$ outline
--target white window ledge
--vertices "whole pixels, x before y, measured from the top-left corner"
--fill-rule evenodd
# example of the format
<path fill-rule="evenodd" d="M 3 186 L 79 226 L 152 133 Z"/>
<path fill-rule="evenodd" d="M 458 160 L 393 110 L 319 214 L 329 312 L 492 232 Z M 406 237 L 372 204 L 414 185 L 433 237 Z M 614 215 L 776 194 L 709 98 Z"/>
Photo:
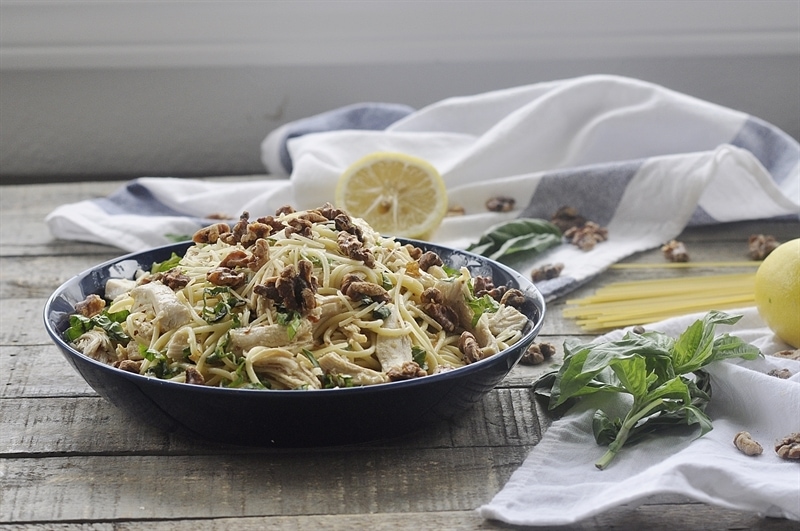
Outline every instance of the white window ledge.
<path fill-rule="evenodd" d="M 163 1 L 70 1 L 4 0 L 0 5 L 0 69 L 34 69 L 253 66 L 464 62 L 469 61 L 642 57 L 743 56 L 800 54 L 800 4 L 797 0 L 769 1 L 644 0 L 636 1 L 585 0 L 559 1 L 449 1 L 435 0 L 413 1 Z"/>

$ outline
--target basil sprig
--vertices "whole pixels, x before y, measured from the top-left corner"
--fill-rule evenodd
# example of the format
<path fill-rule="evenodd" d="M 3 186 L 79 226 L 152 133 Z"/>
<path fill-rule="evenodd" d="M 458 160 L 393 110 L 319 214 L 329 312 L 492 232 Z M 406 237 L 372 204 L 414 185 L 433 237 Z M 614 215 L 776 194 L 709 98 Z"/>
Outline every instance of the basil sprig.
<path fill-rule="evenodd" d="M 690 325 L 676 340 L 660 332 L 627 333 L 621 340 L 586 344 L 567 340 L 564 344 L 564 362 L 560 369 L 542 376 L 534 385 L 536 394 L 549 397 L 549 410 L 564 409 L 582 397 L 596 393 L 629 394 L 633 400 L 624 418 L 613 417 L 600 409 L 594 413 L 593 431 L 597 444 L 608 445 L 608 450 L 595 465 L 600 469 L 606 468 L 625 444 L 636 442 L 645 436 L 674 426 L 700 425 L 700 437 L 712 429 L 711 420 L 704 412 L 711 395 L 710 380 L 703 368 L 712 362 L 732 358 L 754 359 L 762 355 L 758 349 L 736 337 L 725 334 L 715 339 L 714 331 L 716 324 L 733 325 L 741 318 L 717 311 L 712 311 Z"/>

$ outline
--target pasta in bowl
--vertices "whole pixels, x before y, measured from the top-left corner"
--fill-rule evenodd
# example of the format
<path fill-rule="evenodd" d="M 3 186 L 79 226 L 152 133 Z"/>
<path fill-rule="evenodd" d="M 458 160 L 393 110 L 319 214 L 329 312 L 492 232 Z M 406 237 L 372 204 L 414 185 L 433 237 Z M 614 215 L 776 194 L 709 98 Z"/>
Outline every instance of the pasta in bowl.
<path fill-rule="evenodd" d="M 339 444 L 392 437 L 459 413 L 496 385 L 517 362 L 540 329 L 545 305 L 535 286 L 509 268 L 473 254 L 426 243 L 382 236 L 358 219 L 326 204 L 318 209 L 297 212 L 288 207 L 271 216 L 251 220 L 246 212 L 234 226 L 220 223 L 198 231 L 192 241 L 125 256 L 94 268 L 68 281 L 52 295 L 45 309 L 45 327 L 67 358 L 97 392 L 119 406 L 166 429 L 177 429 L 222 442 L 277 446 Z M 224 419 L 225 431 L 210 419 Z"/>

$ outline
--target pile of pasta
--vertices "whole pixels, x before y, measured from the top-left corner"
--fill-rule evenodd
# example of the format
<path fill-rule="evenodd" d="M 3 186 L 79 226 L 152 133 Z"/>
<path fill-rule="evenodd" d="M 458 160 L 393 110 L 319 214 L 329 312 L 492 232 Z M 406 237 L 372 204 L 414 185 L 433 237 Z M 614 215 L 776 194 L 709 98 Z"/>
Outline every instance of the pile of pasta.
<path fill-rule="evenodd" d="M 454 369 L 498 353 L 521 340 L 528 322 L 525 296 L 516 289 L 493 285 L 491 278 L 471 276 L 468 268 L 450 269 L 436 254 L 376 233 L 365 222 L 327 204 L 315 210 L 296 211 L 286 206 L 274 215 L 251 221 L 246 211 L 233 227 L 221 222 L 198 231 L 185 254 L 138 273 L 135 279 L 109 279 L 103 297 L 91 296 L 77 306 L 68 335 L 73 346 L 85 354 L 127 371 L 186 383 L 237 388 L 312 389 L 370 385 L 421 377 Z"/>

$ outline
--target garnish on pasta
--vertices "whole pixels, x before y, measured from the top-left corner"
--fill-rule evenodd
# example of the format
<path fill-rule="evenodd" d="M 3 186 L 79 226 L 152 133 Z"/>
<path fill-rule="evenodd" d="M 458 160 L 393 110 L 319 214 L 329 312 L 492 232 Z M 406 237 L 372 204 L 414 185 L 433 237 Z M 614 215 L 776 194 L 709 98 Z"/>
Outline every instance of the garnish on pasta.
<path fill-rule="evenodd" d="M 520 340 L 527 326 L 530 301 L 517 289 L 494 285 L 490 277 L 472 276 L 465 266 L 455 271 L 436 254 L 379 234 L 362 221 L 327 203 L 318 209 L 299 211 L 284 206 L 274 215 L 251 220 L 245 211 L 233 227 L 221 222 L 198 230 L 185 254 L 138 273 L 135 279 L 109 279 L 103 296 L 92 295 L 77 305 L 65 337 L 76 349 L 95 359 L 142 375 L 199 385 L 264 389 L 315 389 L 371 385 L 421 377 L 458 368 L 496 354 Z"/>

